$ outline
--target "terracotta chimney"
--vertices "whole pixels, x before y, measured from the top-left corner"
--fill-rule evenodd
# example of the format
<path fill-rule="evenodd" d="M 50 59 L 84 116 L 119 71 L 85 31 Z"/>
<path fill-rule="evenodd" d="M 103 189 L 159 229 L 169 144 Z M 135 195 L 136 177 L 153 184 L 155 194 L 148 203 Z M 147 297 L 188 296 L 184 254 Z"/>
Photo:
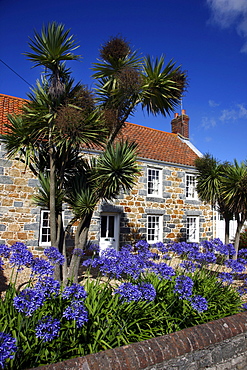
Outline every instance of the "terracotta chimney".
<path fill-rule="evenodd" d="M 172 129 L 172 133 L 179 134 L 186 138 L 189 138 L 189 117 L 190 116 L 186 115 L 186 110 L 184 109 L 182 109 L 182 114 L 180 115 L 177 113 L 175 113 L 174 117 L 171 122 Z"/>

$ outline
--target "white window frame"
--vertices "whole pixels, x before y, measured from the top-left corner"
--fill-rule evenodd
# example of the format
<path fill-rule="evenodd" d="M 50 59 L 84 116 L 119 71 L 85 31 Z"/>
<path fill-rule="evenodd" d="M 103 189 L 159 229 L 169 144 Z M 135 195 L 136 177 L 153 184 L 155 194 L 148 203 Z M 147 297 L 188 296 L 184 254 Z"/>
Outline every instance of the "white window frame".
<path fill-rule="evenodd" d="M 50 235 L 50 219 L 49 214 L 50 216 L 50 211 L 46 209 L 42 209 L 40 215 L 39 235 L 39 246 L 45 246 L 43 247 L 50 246 L 51 246 Z M 48 219 L 44 219 L 44 215 L 47 214 L 48 214 Z M 64 211 L 62 211 L 62 218 L 64 222 Z M 45 231 L 46 229 L 46 232 L 43 232 L 43 230 Z M 42 240 L 45 239 L 47 240 Z"/>
<path fill-rule="evenodd" d="M 50 211 L 46 209 L 42 210 L 41 209 L 40 218 L 39 237 L 39 245 L 42 246 L 51 246 L 50 235 L 50 219 L 49 214 L 50 216 Z M 44 218 L 45 215 L 48 215 L 48 218 Z M 45 239 L 47 240 L 44 240 Z"/>
<path fill-rule="evenodd" d="M 198 200 L 198 195 L 196 189 L 197 182 L 196 178 L 196 174 L 188 173 L 186 176 L 185 181 L 186 181 L 185 185 L 186 199 L 191 199 Z"/>
<path fill-rule="evenodd" d="M 186 223 L 186 238 L 187 242 L 199 242 L 199 216 L 187 216 Z"/>
<path fill-rule="evenodd" d="M 153 244 L 159 242 L 161 242 L 163 239 L 163 217 L 162 215 L 152 214 L 151 215 L 147 215 L 147 241 L 149 244 Z"/>
<path fill-rule="evenodd" d="M 147 169 L 147 195 L 149 196 L 162 198 L 162 170 L 161 168 L 149 167 Z"/>

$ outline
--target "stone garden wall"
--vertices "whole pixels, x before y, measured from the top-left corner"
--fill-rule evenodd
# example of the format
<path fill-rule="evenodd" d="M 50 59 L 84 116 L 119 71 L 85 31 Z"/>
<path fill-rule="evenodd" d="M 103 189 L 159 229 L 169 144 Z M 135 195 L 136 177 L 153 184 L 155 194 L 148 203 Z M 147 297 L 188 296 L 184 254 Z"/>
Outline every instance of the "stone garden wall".
<path fill-rule="evenodd" d="M 247 370 L 247 313 L 244 312 L 239 314 L 200 325 L 167 335 L 136 343 L 69 360 L 59 363 L 38 367 L 37 370 L 127 370 L 200 370 L 204 369 L 211 370 Z"/>

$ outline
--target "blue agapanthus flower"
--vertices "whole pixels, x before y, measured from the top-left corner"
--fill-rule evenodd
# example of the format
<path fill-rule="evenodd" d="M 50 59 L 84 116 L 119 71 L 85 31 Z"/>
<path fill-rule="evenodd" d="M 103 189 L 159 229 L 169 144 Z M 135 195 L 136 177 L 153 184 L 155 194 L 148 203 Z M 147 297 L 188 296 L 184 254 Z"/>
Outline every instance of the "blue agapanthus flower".
<path fill-rule="evenodd" d="M 82 285 L 74 283 L 70 286 L 67 286 L 62 293 L 63 300 L 64 299 L 77 299 L 81 300 L 86 298 L 87 294 L 87 293 Z"/>
<path fill-rule="evenodd" d="M 59 336 L 60 328 L 60 321 L 57 319 L 52 318 L 52 316 L 46 316 L 39 320 L 37 325 L 35 329 L 35 333 L 37 338 L 42 339 L 43 342 L 48 342 Z"/>
<path fill-rule="evenodd" d="M 24 267 L 30 267 L 33 261 L 33 257 L 32 253 L 28 250 L 26 245 L 20 242 L 17 242 L 10 247 L 11 253 L 9 260 L 11 267 L 17 267 L 18 272 L 19 271 L 23 270 Z"/>
<path fill-rule="evenodd" d="M 1 244 L 0 247 L 0 256 L 1 256 L 5 258 L 9 258 L 10 254 L 10 247 L 6 246 L 8 245 Z"/>
<path fill-rule="evenodd" d="M 224 272 L 220 272 L 222 273 L 219 273 L 218 277 L 221 281 L 226 283 L 229 284 L 233 283 L 233 275 L 230 273 Z"/>
<path fill-rule="evenodd" d="M 54 273 L 54 266 L 48 261 L 42 258 L 36 257 L 38 258 L 34 258 L 31 265 L 31 276 L 38 275 L 42 276 L 47 275 L 53 275 Z"/>
<path fill-rule="evenodd" d="M 147 301 L 153 301 L 155 299 L 156 295 L 156 291 L 154 287 L 151 283 L 142 283 L 140 284 L 139 285 L 139 289 L 142 295 L 141 301 L 142 300 Z"/>
<path fill-rule="evenodd" d="M 13 359 L 16 351 L 17 351 L 16 340 L 16 339 L 11 336 L 12 335 L 6 333 L 0 332 L 0 368 L 3 369 L 4 369 L 7 360 L 9 359 Z"/>
<path fill-rule="evenodd" d="M 181 263 L 180 264 L 179 266 L 185 270 L 187 272 L 195 272 L 196 269 L 201 267 L 202 266 L 198 263 L 193 263 L 195 262 L 188 260 L 186 260 Z"/>
<path fill-rule="evenodd" d="M 199 295 L 192 297 L 190 300 L 192 308 L 197 311 L 201 313 L 202 312 L 207 310 L 208 309 L 208 305 L 207 300 L 203 297 Z"/>
<path fill-rule="evenodd" d="M 56 264 L 63 265 L 65 261 L 65 257 L 59 251 L 56 247 L 49 247 L 45 249 L 44 248 L 44 252 L 45 256 L 47 256 L 49 261 L 53 264 Z"/>
<path fill-rule="evenodd" d="M 114 294 L 119 294 L 122 301 L 124 302 L 128 302 L 135 301 L 135 302 L 142 301 L 151 301 L 155 299 L 156 295 L 156 291 L 152 284 L 148 283 L 134 284 L 128 282 L 121 284 L 116 290 L 115 288 Z"/>
<path fill-rule="evenodd" d="M 175 275 L 175 273 L 174 269 L 170 266 L 169 266 L 164 262 L 161 263 L 153 264 L 150 269 L 150 271 L 155 273 L 159 278 L 162 278 L 167 280 L 171 280 L 171 277 Z"/>
<path fill-rule="evenodd" d="M 35 289 L 29 288 L 27 288 L 22 291 L 15 298 L 14 296 L 13 303 L 14 307 L 20 312 L 24 313 L 26 317 L 27 316 L 32 316 L 32 315 L 36 310 L 42 306 L 45 300 L 45 296 L 43 292 Z"/>
<path fill-rule="evenodd" d="M 192 294 L 193 285 L 194 285 L 193 281 L 190 277 L 183 275 L 181 275 L 176 278 L 175 283 L 174 292 L 179 294 L 179 299 L 188 299 Z"/>
<path fill-rule="evenodd" d="M 228 266 L 226 267 L 231 268 L 233 273 L 241 273 L 245 270 L 245 266 L 241 263 L 236 260 L 232 260 L 230 259 L 226 261 L 225 262 L 225 266 Z"/>
<path fill-rule="evenodd" d="M 64 317 L 68 320 L 75 320 L 77 328 L 79 328 L 83 326 L 88 320 L 88 313 L 84 305 L 83 301 L 77 300 L 79 301 L 72 301 L 68 307 L 67 307 L 63 313 L 63 317 Z"/>
<path fill-rule="evenodd" d="M 123 302 L 140 301 L 142 298 L 142 293 L 137 285 L 132 284 L 132 283 L 127 282 L 122 284 L 114 291 L 115 294 L 119 294 Z"/>
<path fill-rule="evenodd" d="M 61 286 L 60 282 L 49 276 L 44 276 L 46 277 L 41 276 L 36 284 L 35 283 L 34 289 L 38 291 L 41 291 L 43 295 L 44 293 L 45 298 L 50 298 L 51 296 L 56 297 L 59 295 Z"/>

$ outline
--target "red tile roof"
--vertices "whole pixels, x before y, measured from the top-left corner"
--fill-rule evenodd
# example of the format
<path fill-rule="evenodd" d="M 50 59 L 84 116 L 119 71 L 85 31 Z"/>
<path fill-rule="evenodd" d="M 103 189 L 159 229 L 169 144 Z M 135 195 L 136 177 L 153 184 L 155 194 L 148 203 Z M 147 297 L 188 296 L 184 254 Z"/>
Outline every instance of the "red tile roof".
<path fill-rule="evenodd" d="M 186 144 L 186 140 L 182 140 L 179 135 L 166 132 L 146 127 L 131 123 L 126 122 L 125 127 L 121 130 L 120 137 L 127 140 L 137 142 L 139 157 L 154 160 L 171 163 L 192 166 L 194 166 L 194 161 L 198 156 L 194 150 L 190 146 Z M 7 115 L 15 113 L 17 114 L 21 112 L 21 109 L 26 100 L 2 94 L 0 94 L 0 134 L 4 134 L 4 124 L 8 122 Z"/>
<path fill-rule="evenodd" d="M 25 101 L 24 99 L 10 96 L 2 94 L 0 94 L 0 134 L 4 134 L 4 124 L 8 123 L 9 122 L 7 116 L 8 114 L 12 114 L 14 113 L 18 114 L 21 113 L 21 109 Z"/>

